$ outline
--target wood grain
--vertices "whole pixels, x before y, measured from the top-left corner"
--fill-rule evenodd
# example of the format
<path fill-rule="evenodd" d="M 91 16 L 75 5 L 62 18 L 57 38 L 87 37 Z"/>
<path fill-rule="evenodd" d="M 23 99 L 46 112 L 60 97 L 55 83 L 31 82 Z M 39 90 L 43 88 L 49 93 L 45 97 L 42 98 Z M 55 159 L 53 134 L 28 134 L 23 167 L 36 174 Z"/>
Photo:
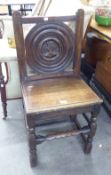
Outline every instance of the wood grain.
<path fill-rule="evenodd" d="M 56 79 L 42 80 L 38 81 L 36 85 L 33 86 L 33 84 L 28 86 L 23 86 L 23 96 L 27 113 L 35 112 L 40 113 L 45 111 L 49 111 L 54 110 L 66 108 L 73 108 L 75 107 L 88 105 L 96 103 L 100 103 L 102 102 L 99 98 L 92 90 L 89 86 L 85 84 L 83 80 L 74 78 L 62 78 L 60 79 Z"/>
<path fill-rule="evenodd" d="M 98 62 L 96 67 L 96 71 L 95 76 L 98 81 L 105 89 L 110 95 L 111 93 L 111 63 L 106 64 L 103 62 Z"/>

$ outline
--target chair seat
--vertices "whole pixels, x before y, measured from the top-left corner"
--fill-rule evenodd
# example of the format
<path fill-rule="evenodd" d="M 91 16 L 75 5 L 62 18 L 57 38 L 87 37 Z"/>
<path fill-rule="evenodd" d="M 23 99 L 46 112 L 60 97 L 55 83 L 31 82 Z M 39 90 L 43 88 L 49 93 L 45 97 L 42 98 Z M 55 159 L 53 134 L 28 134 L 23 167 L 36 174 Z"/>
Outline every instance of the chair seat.
<path fill-rule="evenodd" d="M 71 78 L 65 78 L 42 80 L 37 81 L 37 83 L 35 84 L 30 83 L 32 84 L 23 85 L 23 97 L 25 106 L 27 113 L 39 113 L 58 110 L 62 109 L 73 108 L 96 104 L 99 103 L 103 102 L 86 83 L 81 79 L 77 79 L 73 77 L 69 77 Z"/>

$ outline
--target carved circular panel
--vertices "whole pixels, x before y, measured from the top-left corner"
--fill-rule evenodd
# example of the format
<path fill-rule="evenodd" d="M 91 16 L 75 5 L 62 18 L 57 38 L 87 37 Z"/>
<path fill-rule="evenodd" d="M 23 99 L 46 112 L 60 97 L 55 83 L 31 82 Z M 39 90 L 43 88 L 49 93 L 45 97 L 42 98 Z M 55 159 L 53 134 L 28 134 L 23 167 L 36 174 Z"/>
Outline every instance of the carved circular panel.
<path fill-rule="evenodd" d="M 39 72 L 52 72 L 52 73 L 64 70 L 66 68 L 69 66 L 73 58 L 74 52 L 73 48 L 74 48 L 73 44 L 74 44 L 74 35 L 71 29 L 66 25 L 62 23 L 51 23 L 47 22 L 44 24 L 42 23 L 35 26 L 34 26 L 28 34 L 25 41 L 26 53 L 26 57 L 28 64 L 34 71 Z"/>

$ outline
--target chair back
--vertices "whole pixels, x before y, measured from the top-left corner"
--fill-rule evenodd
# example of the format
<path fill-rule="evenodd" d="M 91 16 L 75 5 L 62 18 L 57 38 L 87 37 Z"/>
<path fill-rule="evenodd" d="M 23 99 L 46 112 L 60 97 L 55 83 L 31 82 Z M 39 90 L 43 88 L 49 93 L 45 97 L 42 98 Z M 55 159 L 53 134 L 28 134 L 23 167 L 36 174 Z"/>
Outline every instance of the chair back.
<path fill-rule="evenodd" d="M 21 16 L 19 12 L 15 11 L 13 14 L 13 20 L 15 37 L 17 53 L 18 60 L 19 64 L 20 74 L 21 80 L 26 81 L 30 81 L 47 78 L 51 78 L 67 76 L 72 76 L 74 75 L 79 76 L 80 74 L 80 61 L 82 44 L 83 30 L 83 24 L 84 14 L 83 10 L 79 9 L 76 15 L 70 16 L 43 17 L 25 17 Z M 24 32 L 24 28 L 23 26 L 28 24 L 32 25 L 26 36 Z"/>

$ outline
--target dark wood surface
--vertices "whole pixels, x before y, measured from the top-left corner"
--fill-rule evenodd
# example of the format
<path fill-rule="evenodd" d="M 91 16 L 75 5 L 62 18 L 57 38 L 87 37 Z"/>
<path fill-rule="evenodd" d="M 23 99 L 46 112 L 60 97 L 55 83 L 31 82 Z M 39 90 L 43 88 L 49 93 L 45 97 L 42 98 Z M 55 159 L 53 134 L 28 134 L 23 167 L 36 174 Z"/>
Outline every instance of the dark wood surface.
<path fill-rule="evenodd" d="M 104 106 L 111 115 L 111 102 L 110 98 L 111 90 L 111 71 L 110 73 L 111 67 L 111 27 L 99 26 L 96 22 L 93 16 L 89 22 L 88 27 L 86 31 L 85 39 L 86 42 L 85 57 L 82 62 L 82 71 L 86 78 L 86 79 L 98 94 L 100 94 L 101 97 L 103 97 L 103 102 Z"/>
<path fill-rule="evenodd" d="M 109 94 L 111 94 L 111 58 L 111 27 L 99 26 L 96 22 L 94 18 L 95 17 L 92 17 L 89 23 L 87 32 L 90 32 L 88 33 L 87 34 L 87 43 L 86 47 L 85 58 L 86 64 L 89 64 L 93 69 L 95 73 L 95 77 L 97 81 L 98 81 Z"/>
<path fill-rule="evenodd" d="M 59 109 L 80 107 L 94 104 L 103 102 L 101 100 L 83 80 L 76 78 L 69 78 L 71 77 L 67 78 L 53 79 L 39 81 L 35 84 L 24 85 L 23 88 L 23 95 L 25 104 L 26 112 L 29 113 L 40 113 L 48 111 L 51 111 Z M 47 100 L 47 104 L 46 102 Z"/>
<path fill-rule="evenodd" d="M 46 21 L 45 24 L 43 22 L 38 24 L 30 30 L 25 40 L 26 56 L 27 62 L 30 67 L 34 72 L 43 73 L 55 73 L 63 71 L 70 65 L 73 60 L 74 56 L 74 46 L 73 48 L 74 40 L 74 35 L 72 31 L 68 26 L 63 23 L 59 22 L 50 22 L 50 19 L 47 23 Z"/>
<path fill-rule="evenodd" d="M 105 88 L 103 89 L 107 89 L 106 90 L 111 96 L 111 63 L 109 62 L 110 63 L 98 62 L 96 68 L 95 77 L 98 82 Z"/>
<path fill-rule="evenodd" d="M 37 166 L 37 153 L 36 146 L 44 141 L 49 140 L 71 136 L 81 134 L 85 141 L 85 147 L 84 149 L 85 153 L 90 153 L 92 148 L 92 143 L 96 130 L 96 119 L 100 109 L 100 105 L 102 101 L 80 77 L 80 62 L 82 46 L 83 26 L 84 13 L 83 10 L 79 10 L 75 16 L 67 17 L 36 17 L 21 17 L 20 13 L 14 11 L 13 17 L 15 38 L 16 44 L 18 61 L 19 65 L 21 84 L 22 89 L 23 99 L 25 118 L 27 128 L 30 158 L 30 162 L 32 167 Z M 40 121 L 51 121 L 51 123 L 55 123 L 55 118 L 64 118 L 65 115 L 69 116 L 71 121 L 75 123 L 77 128 L 76 130 L 67 130 L 59 132 L 51 133 L 44 135 L 40 135 L 36 134 L 35 129 Z M 78 121 L 77 114 L 87 113 L 85 112 L 90 112 L 89 121 L 87 116 L 83 115 L 84 119 L 86 119 L 86 125 L 82 127 Z M 35 25 L 28 34 L 26 38 L 24 38 L 23 31 L 23 24 L 30 24 L 35 23 Z M 72 30 L 68 25 L 70 20 L 75 26 L 75 31 Z"/>
<path fill-rule="evenodd" d="M 88 35 L 87 38 L 87 42 L 85 56 L 87 62 L 91 65 L 96 67 L 97 62 L 100 61 L 104 62 L 109 61 L 109 60 L 111 57 L 111 44 L 104 40 L 100 37 L 96 36 L 96 37 Z"/>
<path fill-rule="evenodd" d="M 48 54 L 52 52 L 51 50 L 52 48 L 45 50 L 46 53 L 42 54 L 43 48 L 45 44 L 45 43 L 49 43 L 49 41 L 53 42 L 54 46 L 56 45 L 56 47 L 59 51 L 59 54 L 54 57 L 50 58 L 50 59 L 49 65 L 51 64 L 51 60 L 55 60 L 54 61 L 52 65 L 53 69 L 52 74 L 55 69 L 54 65 L 56 64 L 54 63 L 58 64 L 58 59 L 60 60 L 60 64 L 58 65 L 58 72 L 62 71 L 59 68 L 64 63 L 66 64 L 65 68 L 65 70 L 67 66 L 68 68 L 69 62 L 67 63 L 68 59 L 73 58 L 72 67 L 72 69 L 76 75 L 80 75 L 80 59 L 82 43 L 83 20 L 83 11 L 80 11 L 81 15 L 80 16 L 78 12 L 76 18 L 75 16 L 67 17 L 50 17 L 46 18 L 49 20 L 44 21 L 44 17 L 30 17 L 29 23 L 31 24 L 35 21 L 32 20 L 34 19 L 39 25 L 44 23 L 45 26 L 47 23 L 47 27 L 41 30 L 35 26 L 30 34 L 30 36 L 33 31 L 33 33 L 30 41 L 33 47 L 33 51 L 28 49 L 27 43 L 27 37 L 25 42 L 23 35 L 22 23 L 23 25 L 25 20 L 29 19 L 29 17 L 21 17 L 20 13 L 16 11 L 13 15 L 14 20 L 15 19 L 16 17 L 16 21 L 14 22 L 16 46 L 17 50 L 17 54 L 20 68 L 20 75 L 21 79 L 25 79 L 28 77 L 26 72 L 26 67 L 27 62 L 28 62 L 30 67 L 32 61 L 32 64 L 31 68 L 33 67 L 34 70 L 35 65 L 39 59 L 37 57 L 41 58 L 41 53 L 43 61 L 41 62 L 37 63 L 43 67 L 44 71 L 41 72 L 47 72 L 45 73 L 49 72 L 45 70 L 45 68 L 44 60 L 48 60 L 49 58 L 47 57 L 44 58 L 44 54 Z M 72 36 L 72 34 L 71 30 L 68 26 L 61 22 L 59 23 L 58 21 L 62 21 L 71 20 L 72 22 L 72 18 L 75 22 L 77 20 L 76 26 L 76 30 L 73 32 L 76 33 L 75 37 Z M 58 22 L 58 27 L 54 28 L 56 29 L 49 30 L 49 34 L 48 35 L 46 34 L 48 25 L 51 20 L 52 24 L 56 24 Z M 36 43 L 38 47 L 38 45 L 36 41 L 37 39 L 35 36 L 36 35 L 38 36 L 38 41 L 39 39 L 41 44 L 40 48 L 37 48 L 38 52 L 36 52 Z M 28 50 L 28 55 L 29 55 L 33 58 L 31 59 L 29 64 L 28 60 L 27 55 L 26 51 Z M 62 32 L 58 32 L 58 29 L 61 25 L 66 27 L 61 27 L 65 29 L 60 31 Z M 39 37 L 38 34 L 41 35 L 44 33 L 45 38 L 43 40 L 43 37 Z M 63 57 L 61 61 L 59 57 L 59 56 Z M 69 54 L 69 58 L 67 59 L 66 58 Z M 52 32 L 54 35 L 54 37 L 52 37 Z M 51 28 L 50 24 L 48 28 Z M 35 61 L 33 65 L 33 61 L 34 59 Z M 30 76 L 30 80 L 32 77 L 34 76 Z M 73 50 L 74 48 L 74 54 L 73 52 L 72 48 Z M 34 71 L 38 72 L 37 70 Z M 35 60 L 37 58 L 38 60 Z M 44 63 L 44 67 L 43 66 Z"/>
<path fill-rule="evenodd" d="M 93 76 L 90 82 L 90 85 L 99 96 L 102 97 L 103 101 L 103 105 L 105 109 L 109 114 L 110 117 L 111 115 L 111 96 L 108 92 L 98 80 L 96 80 L 95 76 Z"/>
<path fill-rule="evenodd" d="M 6 119 L 7 115 L 7 105 L 6 90 L 6 85 L 9 79 L 8 67 L 7 63 L 3 62 L 5 63 L 1 62 L 0 63 L 0 92 L 3 109 L 3 113 L 4 115 L 3 119 Z M 3 71 L 3 64 L 6 71 L 6 75 L 4 78 Z"/>

